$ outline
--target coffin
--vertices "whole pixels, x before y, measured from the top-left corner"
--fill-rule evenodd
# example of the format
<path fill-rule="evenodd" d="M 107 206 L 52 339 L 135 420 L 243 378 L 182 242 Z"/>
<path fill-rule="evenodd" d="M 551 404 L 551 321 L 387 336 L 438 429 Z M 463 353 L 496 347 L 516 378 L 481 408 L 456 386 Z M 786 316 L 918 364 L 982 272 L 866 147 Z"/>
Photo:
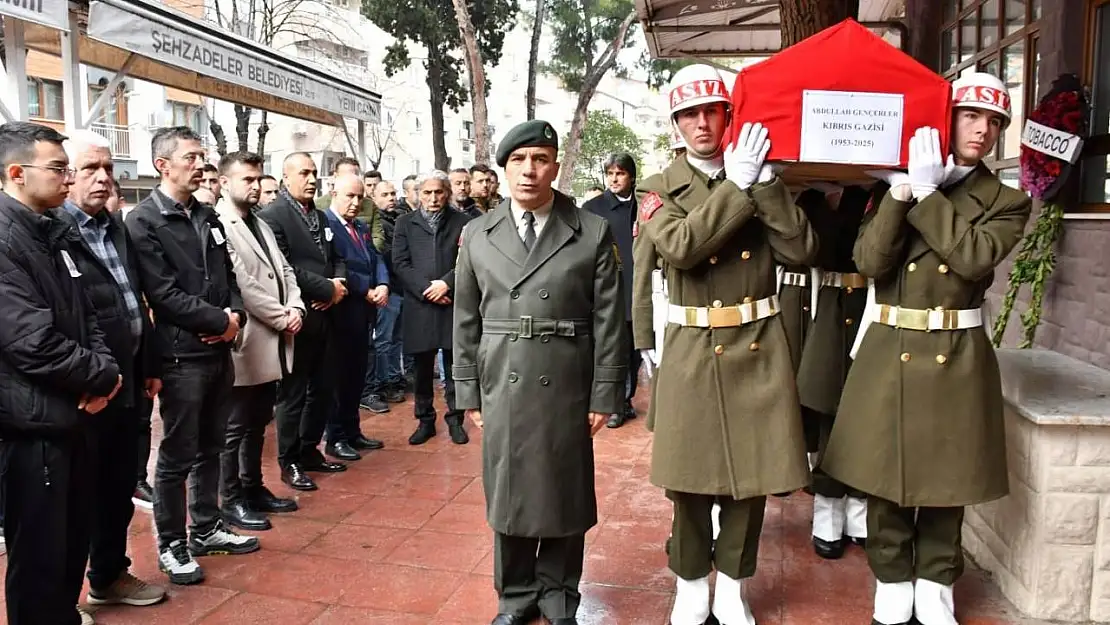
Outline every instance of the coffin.
<path fill-rule="evenodd" d="M 816 34 L 759 63 L 746 68 L 737 75 L 732 91 L 733 122 L 726 137 L 730 144 L 738 138 L 743 122 L 759 122 L 768 128 L 772 146 L 768 160 L 788 165 L 783 175 L 788 181 L 823 180 L 846 182 L 874 180 L 862 173 L 868 169 L 905 167 L 908 159 L 908 141 L 917 128 L 929 125 L 939 130 L 943 150 L 947 151 L 951 108 L 951 86 L 947 81 L 851 18 Z"/>

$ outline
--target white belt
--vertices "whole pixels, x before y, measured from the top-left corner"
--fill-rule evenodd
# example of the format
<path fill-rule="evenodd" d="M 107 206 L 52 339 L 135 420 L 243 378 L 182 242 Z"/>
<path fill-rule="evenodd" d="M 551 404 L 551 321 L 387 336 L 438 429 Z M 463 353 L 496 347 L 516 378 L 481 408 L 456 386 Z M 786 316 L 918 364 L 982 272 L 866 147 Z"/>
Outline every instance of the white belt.
<path fill-rule="evenodd" d="M 651 272 L 652 288 L 651 300 L 652 304 L 652 324 L 655 341 L 655 356 L 658 360 L 657 366 L 661 363 L 667 319 L 667 308 L 669 301 L 667 282 L 663 275 L 663 270 L 656 269 Z"/>
<path fill-rule="evenodd" d="M 782 284 L 800 287 L 807 287 L 809 276 L 805 275 L 807 274 L 784 271 L 781 280 Z"/>
<path fill-rule="evenodd" d="M 727 306 L 701 307 L 692 307 L 669 304 L 667 322 L 681 326 L 711 328 L 736 327 L 776 315 L 780 312 L 778 297 L 774 295 L 756 301 Z"/>
<path fill-rule="evenodd" d="M 982 309 L 974 309 L 957 310 L 951 309 L 913 309 L 883 304 L 871 307 L 871 321 L 897 328 L 922 331 L 964 330 L 982 326 Z"/>
<path fill-rule="evenodd" d="M 821 281 L 821 270 L 814 268 L 810 268 L 810 274 L 799 273 L 786 271 L 784 267 L 780 265 L 776 267 L 778 283 L 778 287 L 776 292 L 781 294 L 781 288 L 783 284 L 803 288 L 810 284 L 819 284 Z M 810 294 L 810 311 L 811 319 L 815 319 L 817 310 L 818 300 L 818 289 L 811 289 Z"/>
<path fill-rule="evenodd" d="M 856 273 L 846 273 L 826 271 L 822 273 L 821 281 L 821 285 L 830 287 L 847 289 L 849 290 L 866 288 L 868 284 L 867 278 L 860 274 Z"/>

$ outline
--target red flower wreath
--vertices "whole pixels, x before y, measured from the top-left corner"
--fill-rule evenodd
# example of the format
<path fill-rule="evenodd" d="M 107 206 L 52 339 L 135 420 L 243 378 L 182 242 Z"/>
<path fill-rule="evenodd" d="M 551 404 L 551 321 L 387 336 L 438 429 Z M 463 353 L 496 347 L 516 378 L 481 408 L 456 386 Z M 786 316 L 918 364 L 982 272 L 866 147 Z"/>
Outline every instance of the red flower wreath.
<path fill-rule="evenodd" d="M 1028 115 L 1028 119 L 1048 127 L 1086 138 L 1088 131 L 1089 105 L 1085 90 L 1075 74 L 1064 74 L 1055 80 L 1051 90 L 1042 99 L 1038 106 Z M 1035 198 L 1049 201 L 1059 192 L 1072 168 L 1070 163 L 1022 145 L 1020 155 L 1020 185 Z"/>

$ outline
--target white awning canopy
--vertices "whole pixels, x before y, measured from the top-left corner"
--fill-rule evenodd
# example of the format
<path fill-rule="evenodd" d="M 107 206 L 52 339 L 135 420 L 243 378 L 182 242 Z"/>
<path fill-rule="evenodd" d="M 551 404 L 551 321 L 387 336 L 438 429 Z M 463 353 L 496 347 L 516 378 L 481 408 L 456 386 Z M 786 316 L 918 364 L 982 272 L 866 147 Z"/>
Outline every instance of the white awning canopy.
<path fill-rule="evenodd" d="M 779 0 L 634 0 L 652 58 L 768 56 L 781 50 Z M 904 0 L 860 0 L 858 21 L 894 45 L 900 47 L 904 36 L 904 25 L 899 20 L 904 12 Z"/>
<path fill-rule="evenodd" d="M 162 4 L 148 0 L 94 0 L 85 13 L 78 3 L 71 4 L 70 30 L 78 33 L 77 43 L 79 62 L 171 87 L 266 111 L 329 125 L 344 125 L 344 118 L 378 124 L 381 96 L 365 88 L 324 73 L 300 60 L 226 31 Z M 25 30 L 25 43 L 28 48 L 65 57 L 56 29 L 27 23 Z M 14 0 L 21 2 L 55 2 L 59 0 Z"/>

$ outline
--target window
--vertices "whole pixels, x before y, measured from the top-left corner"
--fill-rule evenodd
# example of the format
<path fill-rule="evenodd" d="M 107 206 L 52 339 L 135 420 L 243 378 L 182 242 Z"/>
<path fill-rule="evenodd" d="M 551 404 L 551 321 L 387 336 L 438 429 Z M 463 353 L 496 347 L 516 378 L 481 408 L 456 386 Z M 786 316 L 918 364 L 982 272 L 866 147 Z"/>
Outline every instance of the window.
<path fill-rule="evenodd" d="M 198 106 L 177 102 L 171 101 L 167 103 L 171 106 L 172 126 L 186 126 L 199 134 L 203 137 L 207 135 L 203 122 L 203 110 Z"/>
<path fill-rule="evenodd" d="M 1088 13 L 1088 37 L 1086 71 L 1087 82 L 1091 87 L 1091 103 L 1090 138 L 1085 146 L 1084 157 L 1081 162 L 1081 193 L 1082 211 L 1110 212 L 1110 112 L 1110 61 L 1110 0 L 1090 0 L 1090 9 Z"/>
<path fill-rule="evenodd" d="M 1018 166 L 1021 134 L 1025 112 L 1035 106 L 1038 87 L 1040 53 L 1038 44 L 1041 3 L 1035 0 L 944 0 L 942 9 L 941 72 L 948 81 L 969 72 L 980 71 L 994 74 L 1004 81 L 1011 94 L 1012 123 L 1002 134 L 994 152 L 985 159 L 986 164 L 997 172 Z"/>
<path fill-rule="evenodd" d="M 464 119 L 463 124 L 461 131 L 461 136 L 464 141 L 470 141 L 474 139 L 474 123 L 471 121 L 465 121 Z"/>
<path fill-rule="evenodd" d="M 28 117 L 52 120 L 64 120 L 63 91 L 62 82 L 29 77 L 27 85 L 28 89 Z"/>

